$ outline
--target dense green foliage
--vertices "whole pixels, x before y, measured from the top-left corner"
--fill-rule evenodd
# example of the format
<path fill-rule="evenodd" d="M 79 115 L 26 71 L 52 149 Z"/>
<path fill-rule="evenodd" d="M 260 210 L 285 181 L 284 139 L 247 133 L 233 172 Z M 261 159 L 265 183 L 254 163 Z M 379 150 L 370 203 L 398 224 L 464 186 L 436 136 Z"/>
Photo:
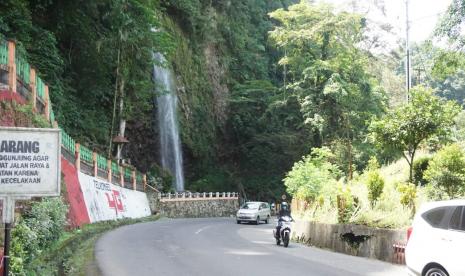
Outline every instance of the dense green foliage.
<path fill-rule="evenodd" d="M 441 20 L 436 28 L 436 35 L 440 36 L 444 36 L 452 40 L 458 47 L 464 47 L 463 32 L 462 33 L 463 24 L 462 24 L 465 20 L 465 1 L 461 0 L 453 0 L 446 13 Z"/>
<path fill-rule="evenodd" d="M 414 184 L 423 186 L 427 184 L 428 183 L 424 176 L 424 173 L 428 167 L 429 163 L 431 159 L 430 157 L 422 157 L 414 161 L 413 166 L 413 178 Z"/>
<path fill-rule="evenodd" d="M 314 148 L 311 155 L 307 156 L 301 161 L 295 163 L 291 171 L 287 175 L 284 181 L 288 193 L 296 197 L 296 198 L 305 200 L 309 202 L 313 201 L 320 195 L 322 191 L 326 191 L 330 190 L 337 185 L 337 180 L 340 175 L 339 169 L 328 160 L 333 156 L 328 148 Z"/>
<path fill-rule="evenodd" d="M 364 26 L 365 22 L 361 16 L 344 12 L 337 13 L 331 6 L 323 5 L 310 5 L 303 2 L 296 5 L 290 6 L 288 10 L 279 9 L 269 15 L 279 23 L 270 34 L 270 38 L 279 49 L 286 54 L 278 61 L 281 66 L 286 66 L 287 76 L 284 89 L 289 93 L 297 96 L 304 121 L 302 125 L 311 131 L 314 145 L 319 146 L 332 143 L 341 144 L 345 147 L 345 161 L 342 167 L 351 176 L 355 153 L 354 148 L 362 147 L 370 118 L 379 115 L 384 109 L 385 100 L 384 93 L 375 79 L 368 72 L 368 54 L 358 48 L 357 44 L 363 40 Z"/>
<path fill-rule="evenodd" d="M 54 198 L 50 199 L 45 199 L 39 202 L 35 202 L 31 204 L 30 210 L 25 213 L 12 231 L 11 250 L 12 259 L 10 264 L 11 272 L 15 275 L 25 275 L 29 265 L 40 255 L 42 251 L 50 246 L 59 239 L 64 232 L 66 224 L 66 216 L 68 209 L 60 198 Z"/>
<path fill-rule="evenodd" d="M 281 182 L 284 173 L 291 168 L 293 162 L 299 158 L 311 148 L 308 139 L 308 132 L 300 126 L 303 119 L 299 111 L 299 105 L 295 97 L 286 98 L 281 91 L 276 88 L 268 81 L 251 81 L 240 85 L 236 85 L 231 92 L 230 105 L 230 117 L 227 123 L 227 130 L 228 142 L 231 146 L 230 155 L 234 161 L 233 165 L 244 178 L 243 187 L 255 194 L 259 193 L 265 198 L 279 197 L 284 191 Z"/>
<path fill-rule="evenodd" d="M 459 144 L 452 144 L 447 146 L 446 146 L 435 155 L 430 162 L 428 168 L 425 172 L 425 178 L 434 186 L 445 192 L 449 198 L 454 198 L 463 195 L 465 191 L 465 153 Z"/>
<path fill-rule="evenodd" d="M 412 85 L 422 85 L 434 89 L 437 95 L 450 100 L 455 100 L 461 105 L 463 105 L 465 87 L 463 81 L 463 76 L 465 68 L 465 55 L 463 52 L 453 49 L 441 48 L 436 46 L 430 41 L 426 41 L 420 44 L 414 44 L 412 48 L 413 55 L 412 56 L 413 70 L 416 71 L 412 76 Z"/>

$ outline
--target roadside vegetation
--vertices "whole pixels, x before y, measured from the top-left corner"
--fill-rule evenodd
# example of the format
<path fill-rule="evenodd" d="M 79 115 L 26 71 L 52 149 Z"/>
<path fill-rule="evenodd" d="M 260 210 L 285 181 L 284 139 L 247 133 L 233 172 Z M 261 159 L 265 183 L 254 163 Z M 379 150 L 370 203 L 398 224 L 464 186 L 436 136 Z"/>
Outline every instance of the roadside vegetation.
<path fill-rule="evenodd" d="M 390 53 L 378 54 L 376 47 L 377 43 L 367 43 L 372 39 L 378 41 L 383 35 L 382 28 L 374 35 L 368 31 L 377 24 L 354 13 L 336 11 L 332 6 L 301 3 L 269 13 L 277 22 L 269 37 L 276 47 L 283 51 L 279 64 L 286 68 L 288 78 L 284 89 L 298 100 L 303 120 L 302 128 L 307 130 L 310 149 L 296 162 L 283 179 L 287 191 L 294 200 L 294 212 L 303 219 L 327 223 L 350 223 L 386 228 L 402 228 L 410 225 L 413 216 L 421 204 L 428 201 L 461 198 L 465 198 L 465 153 L 463 97 L 465 90 L 460 77 L 464 68 L 463 38 L 460 32 L 464 18 L 464 1 L 454 1 L 438 25 L 434 35 L 436 40 L 447 40 L 449 47 L 436 48 L 431 40 L 415 46 L 413 64 L 422 64 L 423 80 L 420 74 L 413 76 L 413 86 L 407 99 L 399 78 L 402 74 L 402 61 Z"/>
<path fill-rule="evenodd" d="M 105 232 L 124 225 L 157 220 L 159 216 L 154 216 L 138 219 L 125 219 L 114 221 L 108 221 L 85 225 L 77 229 L 67 229 L 67 221 L 66 216 L 68 208 L 61 198 L 50 198 L 28 204 L 26 210 L 17 222 L 12 232 L 11 249 L 10 274 L 18 276 L 25 275 L 88 275 L 89 270 L 95 272 L 97 268 L 94 262 L 94 246 L 97 239 Z"/>
<path fill-rule="evenodd" d="M 465 198 L 465 152 L 463 148 L 463 140 L 457 140 L 461 131 L 460 122 L 461 116 L 457 117 L 460 107 L 454 102 L 444 100 L 421 86 L 413 90 L 410 102 L 388 112 L 380 118 L 372 121 L 370 136 L 380 149 L 387 150 L 404 157 L 396 161 L 380 166 L 375 156 L 371 158 L 364 170 L 355 172 L 351 178 L 343 173 L 335 161 L 335 155 L 327 148 L 313 149 L 311 154 L 295 164 L 284 180 L 287 190 L 296 200 L 295 209 L 303 219 L 329 223 L 351 223 L 386 228 L 400 228 L 408 226 L 417 208 L 426 201 Z"/>

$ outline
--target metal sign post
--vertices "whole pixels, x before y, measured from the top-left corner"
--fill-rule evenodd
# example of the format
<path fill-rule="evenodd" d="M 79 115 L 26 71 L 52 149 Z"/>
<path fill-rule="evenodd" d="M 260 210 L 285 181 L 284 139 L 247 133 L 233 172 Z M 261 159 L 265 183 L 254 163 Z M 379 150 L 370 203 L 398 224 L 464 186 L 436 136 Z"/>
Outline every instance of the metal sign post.
<path fill-rule="evenodd" d="M 9 256 L 10 246 L 11 232 L 11 228 L 14 222 L 15 200 L 10 197 L 2 198 L 3 206 L 2 220 L 5 225 L 4 245 L 4 249 L 3 276 L 8 276 L 9 270 Z"/>
<path fill-rule="evenodd" d="M 60 170 L 61 152 L 60 129 L 18 128 L 0 127 L 0 195 L 3 205 L 2 221 L 5 225 L 4 260 L 4 270 L 3 275 L 8 276 L 9 270 L 10 250 L 11 230 L 14 224 L 15 214 L 15 202 L 18 200 L 27 200 L 33 197 L 56 196 L 60 196 L 61 168 Z"/>
<path fill-rule="evenodd" d="M 5 225 L 4 236 L 4 241 L 3 272 L 3 276 L 8 276 L 9 272 L 10 247 L 11 233 L 11 229 L 13 228 L 15 217 L 15 204 L 17 200 L 29 200 L 31 197 L 4 197 L 0 199 L 2 202 L 3 209 L 2 214 L 2 221 Z"/>

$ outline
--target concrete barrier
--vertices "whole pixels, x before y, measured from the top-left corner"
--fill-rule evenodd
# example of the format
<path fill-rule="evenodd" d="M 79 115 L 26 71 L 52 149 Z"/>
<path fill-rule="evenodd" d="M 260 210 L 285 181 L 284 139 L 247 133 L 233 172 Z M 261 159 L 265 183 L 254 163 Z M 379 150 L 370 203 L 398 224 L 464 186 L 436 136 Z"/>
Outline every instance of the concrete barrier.
<path fill-rule="evenodd" d="M 406 230 L 396 230 L 372 228 L 360 225 L 328 224 L 304 221 L 296 221 L 293 226 L 293 232 L 292 236 L 295 241 L 301 242 L 310 245 L 346 254 L 391 262 L 395 259 L 393 245 L 400 242 L 405 244 L 406 238 Z"/>

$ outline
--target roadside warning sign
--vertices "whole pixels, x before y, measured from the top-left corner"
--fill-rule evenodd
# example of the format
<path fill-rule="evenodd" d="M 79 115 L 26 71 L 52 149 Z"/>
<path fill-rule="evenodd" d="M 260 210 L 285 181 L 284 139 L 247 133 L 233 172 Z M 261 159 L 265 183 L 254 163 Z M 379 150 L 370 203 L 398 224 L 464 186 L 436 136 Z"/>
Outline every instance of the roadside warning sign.
<path fill-rule="evenodd" d="M 14 128 L 10 128 L 0 127 L 0 197 L 8 197 L 25 196 L 29 197 L 52 196 L 58 196 L 60 192 L 60 129 Z"/>

